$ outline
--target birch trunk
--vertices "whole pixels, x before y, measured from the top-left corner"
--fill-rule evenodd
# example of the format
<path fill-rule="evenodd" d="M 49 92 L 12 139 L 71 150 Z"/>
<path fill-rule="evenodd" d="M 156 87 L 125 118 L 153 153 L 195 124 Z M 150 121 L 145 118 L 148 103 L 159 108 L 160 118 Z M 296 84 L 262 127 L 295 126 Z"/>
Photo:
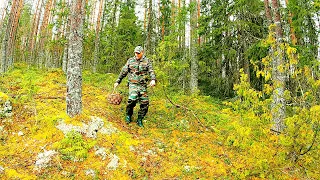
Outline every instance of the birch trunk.
<path fill-rule="evenodd" d="M 285 84 L 285 80 L 284 57 L 284 53 L 282 49 L 280 47 L 281 43 L 283 43 L 283 34 L 281 24 L 281 20 L 279 10 L 278 0 L 272 0 L 272 9 L 274 13 L 274 22 L 276 26 L 275 28 L 276 36 L 276 54 L 274 51 L 273 62 L 273 71 L 272 69 L 273 84 L 275 88 L 273 92 L 273 101 L 271 106 L 272 118 L 273 122 L 272 131 L 276 132 L 277 133 L 281 133 L 285 127 L 284 123 L 285 115 L 285 101 L 284 96 Z"/>

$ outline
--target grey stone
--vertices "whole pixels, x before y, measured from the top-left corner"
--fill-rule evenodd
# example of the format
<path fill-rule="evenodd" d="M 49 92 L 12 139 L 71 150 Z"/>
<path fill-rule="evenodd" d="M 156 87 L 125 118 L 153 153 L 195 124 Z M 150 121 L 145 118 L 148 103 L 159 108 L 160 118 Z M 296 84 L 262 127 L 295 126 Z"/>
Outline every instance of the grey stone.
<path fill-rule="evenodd" d="M 107 154 L 106 153 L 106 149 L 104 148 L 98 148 L 95 153 L 96 156 L 101 156 L 103 161 L 104 159 L 105 161 Z"/>
<path fill-rule="evenodd" d="M 114 154 L 111 154 L 109 155 L 111 160 L 107 166 L 108 170 L 116 170 L 118 166 L 119 162 L 119 157 Z"/>
<path fill-rule="evenodd" d="M 49 150 L 49 151 L 44 150 L 44 152 L 39 154 L 38 153 L 37 159 L 35 163 L 35 170 L 42 170 L 40 169 L 48 167 L 53 156 L 54 156 L 58 153 L 57 152 L 53 150 Z"/>

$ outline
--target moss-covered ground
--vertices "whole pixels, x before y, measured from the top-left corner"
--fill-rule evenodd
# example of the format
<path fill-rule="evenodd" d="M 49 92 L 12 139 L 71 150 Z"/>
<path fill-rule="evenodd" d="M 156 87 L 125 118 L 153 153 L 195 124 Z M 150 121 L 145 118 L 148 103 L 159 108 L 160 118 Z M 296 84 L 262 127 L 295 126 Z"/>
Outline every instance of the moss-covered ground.
<path fill-rule="evenodd" d="M 66 113 L 66 77 L 60 69 L 38 70 L 19 65 L 13 70 L 1 77 L 0 90 L 11 99 L 13 107 L 13 114 L 11 118 L 1 117 L 0 148 L 0 178 L 5 179 L 245 179 L 281 179 L 302 178 L 306 177 L 305 173 L 290 165 L 285 164 L 285 160 L 280 161 L 276 142 L 280 139 L 268 132 L 268 123 L 262 123 L 258 126 L 266 131 L 257 131 L 246 123 L 242 126 L 241 121 L 251 121 L 255 123 L 254 118 L 241 116 L 211 97 L 203 96 L 187 96 L 172 92 L 164 92 L 161 83 L 149 90 L 150 104 L 149 111 L 144 121 L 144 128 L 140 128 L 134 123 L 127 125 L 124 121 L 125 109 L 128 92 L 124 82 L 118 88 L 124 98 L 120 105 L 110 105 L 105 97 L 112 92 L 113 84 L 118 75 L 112 74 L 95 74 L 83 71 L 83 110 L 82 114 L 73 118 L 68 117 Z M 106 124 L 110 124 L 119 131 L 110 135 L 98 133 L 97 138 L 93 139 L 82 136 L 81 142 L 88 145 L 87 153 L 80 162 L 66 158 L 62 153 L 52 159 L 48 167 L 38 170 L 35 167 L 37 155 L 45 150 L 54 150 L 61 153 L 61 143 L 65 136 L 56 126 L 61 119 L 70 124 L 79 125 L 90 122 L 90 115 L 102 118 Z M 109 169 L 108 165 L 111 160 L 110 154 L 115 154 L 119 159 L 117 169 Z M 107 155 L 106 159 L 96 155 L 94 146 L 104 147 Z M 178 108 L 170 102 L 166 95 L 176 104 L 182 106 Z M 134 120 L 136 120 L 138 105 L 135 109 Z M 94 173 L 88 174 L 88 170 L 93 170 Z M 273 158 L 277 153 L 277 159 Z"/>

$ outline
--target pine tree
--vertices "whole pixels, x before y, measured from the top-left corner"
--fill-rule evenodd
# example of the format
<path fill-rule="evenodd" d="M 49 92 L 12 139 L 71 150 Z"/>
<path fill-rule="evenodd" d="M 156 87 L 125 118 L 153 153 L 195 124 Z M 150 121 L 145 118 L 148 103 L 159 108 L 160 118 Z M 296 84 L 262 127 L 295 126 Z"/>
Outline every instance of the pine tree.
<path fill-rule="evenodd" d="M 198 38 L 197 31 L 197 2 L 196 0 L 192 0 L 190 6 L 191 6 L 190 13 L 190 54 L 191 68 L 191 72 L 190 87 L 191 93 L 196 93 L 198 89 L 198 66 L 197 47 L 197 42 Z"/>
<path fill-rule="evenodd" d="M 81 113 L 82 109 L 82 72 L 83 38 L 83 24 L 85 0 L 78 0 L 73 2 L 72 1 L 72 5 L 70 19 L 71 22 L 70 27 L 69 43 L 68 52 L 67 76 L 67 94 L 66 98 L 67 110 L 67 114 L 71 117 Z"/>

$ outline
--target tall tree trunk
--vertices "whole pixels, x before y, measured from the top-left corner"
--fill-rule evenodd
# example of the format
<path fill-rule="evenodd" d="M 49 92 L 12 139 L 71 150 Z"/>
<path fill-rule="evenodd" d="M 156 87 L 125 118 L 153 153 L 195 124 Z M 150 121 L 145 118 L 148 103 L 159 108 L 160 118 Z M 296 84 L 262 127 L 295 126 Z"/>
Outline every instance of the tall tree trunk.
<path fill-rule="evenodd" d="M 143 25 L 144 29 L 144 32 L 146 32 L 147 26 L 147 15 L 148 5 L 147 0 L 145 0 L 144 3 L 144 27 Z"/>
<path fill-rule="evenodd" d="M 45 49 L 44 50 L 44 46 L 47 41 L 48 35 L 48 31 L 49 17 L 50 17 L 53 0 L 47 0 L 46 3 L 43 17 L 42 22 L 40 29 L 40 37 L 41 35 L 40 42 L 38 48 L 38 54 L 39 52 L 40 56 L 38 56 L 39 61 L 40 61 L 38 65 L 40 67 L 44 66 L 43 65 L 47 66 L 48 65 L 46 61 L 49 57 L 48 58 L 47 53 Z"/>
<path fill-rule="evenodd" d="M 95 45 L 94 55 L 93 68 L 93 72 L 95 73 L 97 72 L 98 58 L 99 53 L 100 37 L 100 29 L 101 19 L 101 15 L 103 11 L 103 0 L 100 0 L 99 9 L 97 20 L 96 32 Z"/>
<path fill-rule="evenodd" d="M 148 18 L 147 33 L 147 37 L 146 46 L 147 52 L 151 53 L 152 55 L 153 51 L 152 48 L 152 44 L 153 28 L 153 8 L 152 10 L 153 5 L 153 1 L 151 0 L 149 0 L 148 7 L 149 5 L 148 14 Z"/>
<path fill-rule="evenodd" d="M 3 26 L 5 19 L 5 18 L 8 13 L 7 14 L 8 8 L 8 3 L 10 2 L 6 2 L 6 5 L 3 7 L 7 7 L 3 9 L 2 16 L 1 15 L 2 18 L 0 22 L 0 27 L 4 27 Z"/>
<path fill-rule="evenodd" d="M 18 24 L 18 22 L 23 5 L 23 0 L 13 0 L 11 5 L 11 9 L 4 37 L 2 44 L 2 50 L 1 69 L 0 73 L 6 72 L 9 68 L 13 66 L 13 62 L 14 46 L 16 32 Z"/>
<path fill-rule="evenodd" d="M 318 63 L 320 64 L 320 12 L 319 12 L 314 16 L 316 16 L 315 21 L 317 21 L 318 27 L 317 25 L 316 29 L 318 33 L 317 48 L 318 51 L 317 56 Z M 318 65 L 318 69 L 320 72 L 320 65 Z"/>
<path fill-rule="evenodd" d="M 33 23 L 31 37 L 30 39 L 31 43 L 29 52 L 30 52 L 29 61 L 30 65 L 32 63 L 35 63 L 35 48 L 37 40 L 38 36 L 37 38 L 38 32 L 40 19 L 41 17 L 42 7 L 44 3 L 42 5 L 42 0 L 39 0 L 37 4 L 36 10 L 36 14 L 35 12 Z"/>
<path fill-rule="evenodd" d="M 278 0 L 272 0 L 272 7 L 274 15 L 274 22 L 276 26 L 275 28 L 276 40 L 276 49 L 277 53 L 274 53 L 273 60 L 273 71 L 272 69 L 273 85 L 275 86 L 275 90 L 273 92 L 273 101 L 271 107 L 273 123 L 272 130 L 277 133 L 281 133 L 282 132 L 284 128 L 285 110 L 285 101 L 284 96 L 285 84 L 285 80 L 284 57 L 284 53 L 282 49 L 280 47 L 281 43 L 283 43 L 283 33 L 281 25 L 281 19 L 279 9 Z"/>
<path fill-rule="evenodd" d="M 186 31 L 186 24 L 185 26 L 186 21 L 184 20 L 181 22 L 179 22 L 179 51 L 182 55 L 182 58 L 183 64 L 187 64 L 187 60 L 186 43 L 185 35 Z M 187 75 L 186 76 L 187 72 L 185 68 L 182 75 L 183 77 L 182 87 L 184 92 L 188 91 L 187 90 L 187 85 L 186 85 L 188 80 Z M 179 5 L 179 14 L 181 13 L 181 9 L 185 7 L 185 0 L 179 0 L 178 7 Z M 185 16 L 184 18 L 186 18 Z M 181 19 L 183 19 L 182 17 Z"/>
<path fill-rule="evenodd" d="M 82 68 L 83 42 L 83 30 L 84 12 L 85 0 L 77 0 L 72 2 L 71 14 L 70 18 L 71 22 L 69 39 L 68 58 L 69 58 L 67 66 L 67 94 L 66 98 L 67 110 L 67 114 L 72 117 L 81 113 L 82 109 Z"/>
<path fill-rule="evenodd" d="M 64 37 L 66 38 L 66 42 L 65 42 L 63 55 L 62 62 L 62 69 L 64 73 L 67 73 L 67 69 L 68 55 L 69 40 L 70 28 L 70 16 L 67 16 L 66 19 L 64 30 Z M 70 9 L 70 5 L 68 1 L 67 4 L 67 9 Z"/>
<path fill-rule="evenodd" d="M 294 29 L 292 23 L 292 14 L 293 13 L 289 12 L 288 23 L 289 21 L 290 29 L 290 35 L 291 41 L 293 45 L 296 45 L 297 41 L 297 38 L 296 38 Z M 286 4 L 288 5 L 289 1 L 290 0 L 286 0 Z"/>
<path fill-rule="evenodd" d="M 198 0 L 197 7 L 197 18 L 200 19 L 200 13 L 201 9 L 200 11 L 201 0 Z M 200 47 L 201 42 L 201 38 L 199 34 L 198 39 L 198 44 Z M 197 21 L 197 29 L 199 27 L 199 23 Z"/>
<path fill-rule="evenodd" d="M 197 33 L 197 2 L 196 0 L 192 0 L 191 3 L 194 3 L 193 9 L 191 9 L 190 20 L 190 50 L 191 68 L 191 72 L 190 87 L 191 93 L 196 93 L 198 89 L 198 66 L 197 47 L 197 42 L 198 38 Z"/>
<path fill-rule="evenodd" d="M 114 8 L 112 9 L 111 24 L 111 28 L 112 30 L 110 31 L 115 32 L 117 24 L 117 18 L 118 6 L 121 6 L 118 4 L 122 2 L 120 1 L 119 3 L 119 0 L 115 0 L 114 3 Z M 110 37 L 110 45 L 113 46 L 114 46 L 114 37 Z M 111 52 L 111 56 L 113 56 L 114 58 L 115 54 L 115 49 Z M 121 7 L 120 8 L 121 10 Z"/>
<path fill-rule="evenodd" d="M 24 1 L 22 0 L 18 0 L 16 4 L 18 6 L 15 9 L 13 22 L 12 26 L 9 40 L 8 53 L 8 67 L 11 68 L 13 67 L 14 57 L 14 53 L 15 39 L 17 30 L 19 23 L 18 23 L 22 9 L 23 9 L 23 5 Z"/>
<path fill-rule="evenodd" d="M 268 24 L 269 26 L 272 22 L 271 10 L 269 4 L 269 0 L 264 0 L 264 5 L 266 16 L 267 18 Z"/>
<path fill-rule="evenodd" d="M 9 4 L 8 2 L 6 9 L 6 10 L 10 12 L 7 13 L 9 17 L 7 21 L 3 24 L 5 25 L 4 28 L 5 28 L 4 35 L 1 45 L 1 49 L 2 51 L 1 55 L 1 59 L 0 66 L 1 64 L 0 72 L 1 74 L 7 71 L 7 56 L 8 42 L 10 29 L 12 20 L 10 19 L 11 17 L 12 8 L 13 8 L 11 3 L 11 11 L 9 11 Z M 5 17 L 3 17 L 3 20 L 5 20 Z"/>

